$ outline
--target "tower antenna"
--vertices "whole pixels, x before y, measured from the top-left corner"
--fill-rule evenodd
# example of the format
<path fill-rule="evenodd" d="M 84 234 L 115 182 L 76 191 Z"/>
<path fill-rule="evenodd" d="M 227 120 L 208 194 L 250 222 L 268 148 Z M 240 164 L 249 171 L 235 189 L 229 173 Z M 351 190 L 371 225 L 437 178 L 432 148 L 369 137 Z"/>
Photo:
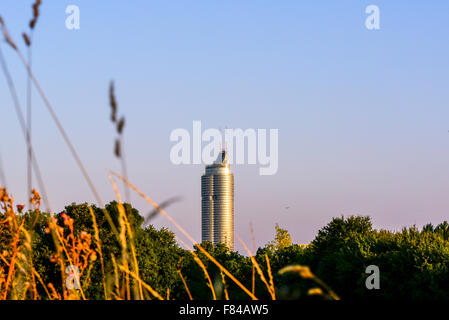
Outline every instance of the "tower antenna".
<path fill-rule="evenodd" d="M 222 131 L 223 131 L 221 126 L 220 125 L 219 129 L 221 137 L 220 138 L 220 153 L 223 149 L 223 135 Z"/>
<path fill-rule="evenodd" d="M 226 137 L 226 132 L 228 128 L 229 127 L 225 126 L 225 132 L 224 136 L 225 142 L 225 151 L 227 155 L 228 153 L 228 143 Z"/>

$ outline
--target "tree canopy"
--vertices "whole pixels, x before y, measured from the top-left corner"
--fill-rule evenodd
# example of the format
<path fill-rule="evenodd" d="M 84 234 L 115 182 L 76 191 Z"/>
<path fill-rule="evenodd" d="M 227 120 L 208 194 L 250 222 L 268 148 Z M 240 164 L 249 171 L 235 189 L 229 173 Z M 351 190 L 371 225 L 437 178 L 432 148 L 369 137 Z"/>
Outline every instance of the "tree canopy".
<path fill-rule="evenodd" d="M 315 277 L 325 283 L 343 299 L 352 300 L 365 300 L 369 299 L 390 300 L 405 299 L 410 300 L 449 299 L 449 226 L 446 220 L 435 227 L 429 223 L 420 230 L 415 227 L 405 228 L 398 232 L 374 229 L 369 216 L 341 216 L 333 219 L 325 226 L 319 230 L 314 240 L 307 246 L 292 243 L 290 233 L 276 224 L 274 240 L 258 250 L 254 258 L 260 269 L 256 271 L 250 258 L 230 250 L 224 245 L 215 245 L 207 242 L 201 243 L 202 247 L 258 298 L 268 299 L 272 296 L 267 288 L 273 280 L 276 298 L 285 299 L 318 299 L 327 297 L 310 293 L 320 292 L 312 277 L 305 277 L 294 274 L 278 274 L 286 266 L 308 266 Z M 125 203 L 124 208 L 133 236 L 127 242 L 133 245 L 141 279 L 155 290 L 173 299 L 209 299 L 213 298 L 250 299 L 248 295 L 226 275 L 196 246 L 192 251 L 181 249 L 172 232 L 164 228 L 158 230 L 153 226 L 141 227 L 144 220 L 137 210 Z M 56 249 L 52 233 L 48 232 L 48 223 L 53 218 L 63 231 L 69 235 L 70 224 L 65 223 L 68 218 L 74 220 L 72 233 L 76 236 L 95 235 L 94 216 L 102 249 L 102 261 L 94 254 L 83 276 L 90 278 L 85 295 L 90 299 L 105 299 L 105 294 L 102 273 L 103 266 L 109 284 L 114 283 L 115 261 L 121 254 L 122 246 L 112 225 L 119 225 L 121 217 L 118 204 L 112 201 L 104 209 L 86 204 L 71 204 L 54 217 L 42 212 L 30 211 L 23 214 L 26 228 L 30 231 L 34 267 L 44 283 L 53 285 L 56 291 L 62 288 L 62 269 L 53 259 Z M 380 271 L 380 290 L 370 290 L 365 286 L 366 268 L 371 265 L 378 266 Z M 0 225 L 0 253 L 7 249 L 12 236 L 4 225 Z M 46 297 L 42 286 L 37 288 L 41 297 Z M 98 251 L 96 241 L 91 242 L 92 249 Z M 4 215 L 0 213 L 0 220 L 5 219 Z M 0 267 L 6 267 L 0 259 Z"/>

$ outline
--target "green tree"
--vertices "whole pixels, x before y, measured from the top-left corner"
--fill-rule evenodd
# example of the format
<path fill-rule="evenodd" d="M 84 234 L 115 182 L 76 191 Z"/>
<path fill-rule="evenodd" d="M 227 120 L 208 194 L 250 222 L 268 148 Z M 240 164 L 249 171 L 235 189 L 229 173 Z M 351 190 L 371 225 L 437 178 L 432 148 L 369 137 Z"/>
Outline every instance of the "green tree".
<path fill-rule="evenodd" d="M 275 230 L 276 234 L 275 235 L 275 239 L 265 246 L 270 250 L 272 251 L 274 250 L 278 250 L 283 249 L 292 245 L 292 240 L 290 235 L 289 232 L 285 229 L 280 228 L 278 224 L 275 225 Z"/>
<path fill-rule="evenodd" d="M 435 232 L 439 234 L 445 241 L 449 240 L 449 225 L 447 221 L 445 221 L 441 223 L 435 228 Z"/>
<path fill-rule="evenodd" d="M 431 223 L 427 223 L 429 224 L 424 225 L 422 231 L 423 232 L 434 232 L 434 227 Z"/>

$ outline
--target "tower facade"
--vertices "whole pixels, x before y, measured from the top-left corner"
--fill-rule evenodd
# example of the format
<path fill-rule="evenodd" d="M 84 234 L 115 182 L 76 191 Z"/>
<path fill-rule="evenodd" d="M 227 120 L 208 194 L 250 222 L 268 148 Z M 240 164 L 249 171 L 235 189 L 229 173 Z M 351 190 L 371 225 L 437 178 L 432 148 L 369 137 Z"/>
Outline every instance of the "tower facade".
<path fill-rule="evenodd" d="M 231 172 L 227 157 L 226 151 L 222 151 L 216 161 L 212 165 L 207 165 L 204 173 L 201 178 L 202 212 L 202 241 L 210 241 L 215 245 L 219 243 L 225 244 L 229 249 L 234 250 L 234 177 Z"/>

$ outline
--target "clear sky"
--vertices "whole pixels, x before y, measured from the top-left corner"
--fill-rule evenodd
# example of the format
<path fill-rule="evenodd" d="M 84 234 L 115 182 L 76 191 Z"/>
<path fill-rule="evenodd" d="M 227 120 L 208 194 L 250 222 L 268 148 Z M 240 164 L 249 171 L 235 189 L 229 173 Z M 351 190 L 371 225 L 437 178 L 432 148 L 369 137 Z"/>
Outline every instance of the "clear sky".
<path fill-rule="evenodd" d="M 193 120 L 201 120 L 204 128 L 279 128 L 279 170 L 275 176 L 259 176 L 258 165 L 234 165 L 236 201 L 235 205 L 236 233 L 250 244 L 249 223 L 253 222 L 257 245 L 261 246 L 273 239 L 275 222 L 289 230 L 295 243 L 308 243 L 333 216 L 356 214 L 371 215 L 375 227 L 396 230 L 404 226 L 438 223 L 449 217 L 449 81 L 449 4 L 448 0 L 418 1 L 344 0 L 334 1 L 262 0 L 166 1 L 44 0 L 34 42 L 34 70 L 106 203 L 115 197 L 106 175 L 107 168 L 119 170 L 119 164 L 113 156 L 114 129 L 109 120 L 108 83 L 115 79 L 120 113 L 126 116 L 125 140 L 130 179 L 158 203 L 177 195 L 184 199 L 166 210 L 200 241 L 200 177 L 205 168 L 201 165 L 173 165 L 170 161 L 170 132 L 177 128 L 191 129 Z M 58 211 L 71 202 L 95 202 L 75 163 L 44 106 L 34 91 L 33 141 L 54 210 Z M 26 150 L 3 75 L 0 79 L 0 151 L 10 190 L 19 202 L 26 202 Z M 31 1 L 0 0 L 0 12 L 16 41 L 27 27 L 31 14 Z M 2 44 L 24 107 L 26 75 L 12 51 Z M 66 8 L 70 3 L 80 6 L 81 30 L 75 31 L 65 28 Z M 380 7 L 380 30 L 367 30 L 365 8 L 372 3 Z M 143 212 L 151 209 L 134 194 L 133 204 Z M 175 230 L 162 216 L 153 223 Z"/>

